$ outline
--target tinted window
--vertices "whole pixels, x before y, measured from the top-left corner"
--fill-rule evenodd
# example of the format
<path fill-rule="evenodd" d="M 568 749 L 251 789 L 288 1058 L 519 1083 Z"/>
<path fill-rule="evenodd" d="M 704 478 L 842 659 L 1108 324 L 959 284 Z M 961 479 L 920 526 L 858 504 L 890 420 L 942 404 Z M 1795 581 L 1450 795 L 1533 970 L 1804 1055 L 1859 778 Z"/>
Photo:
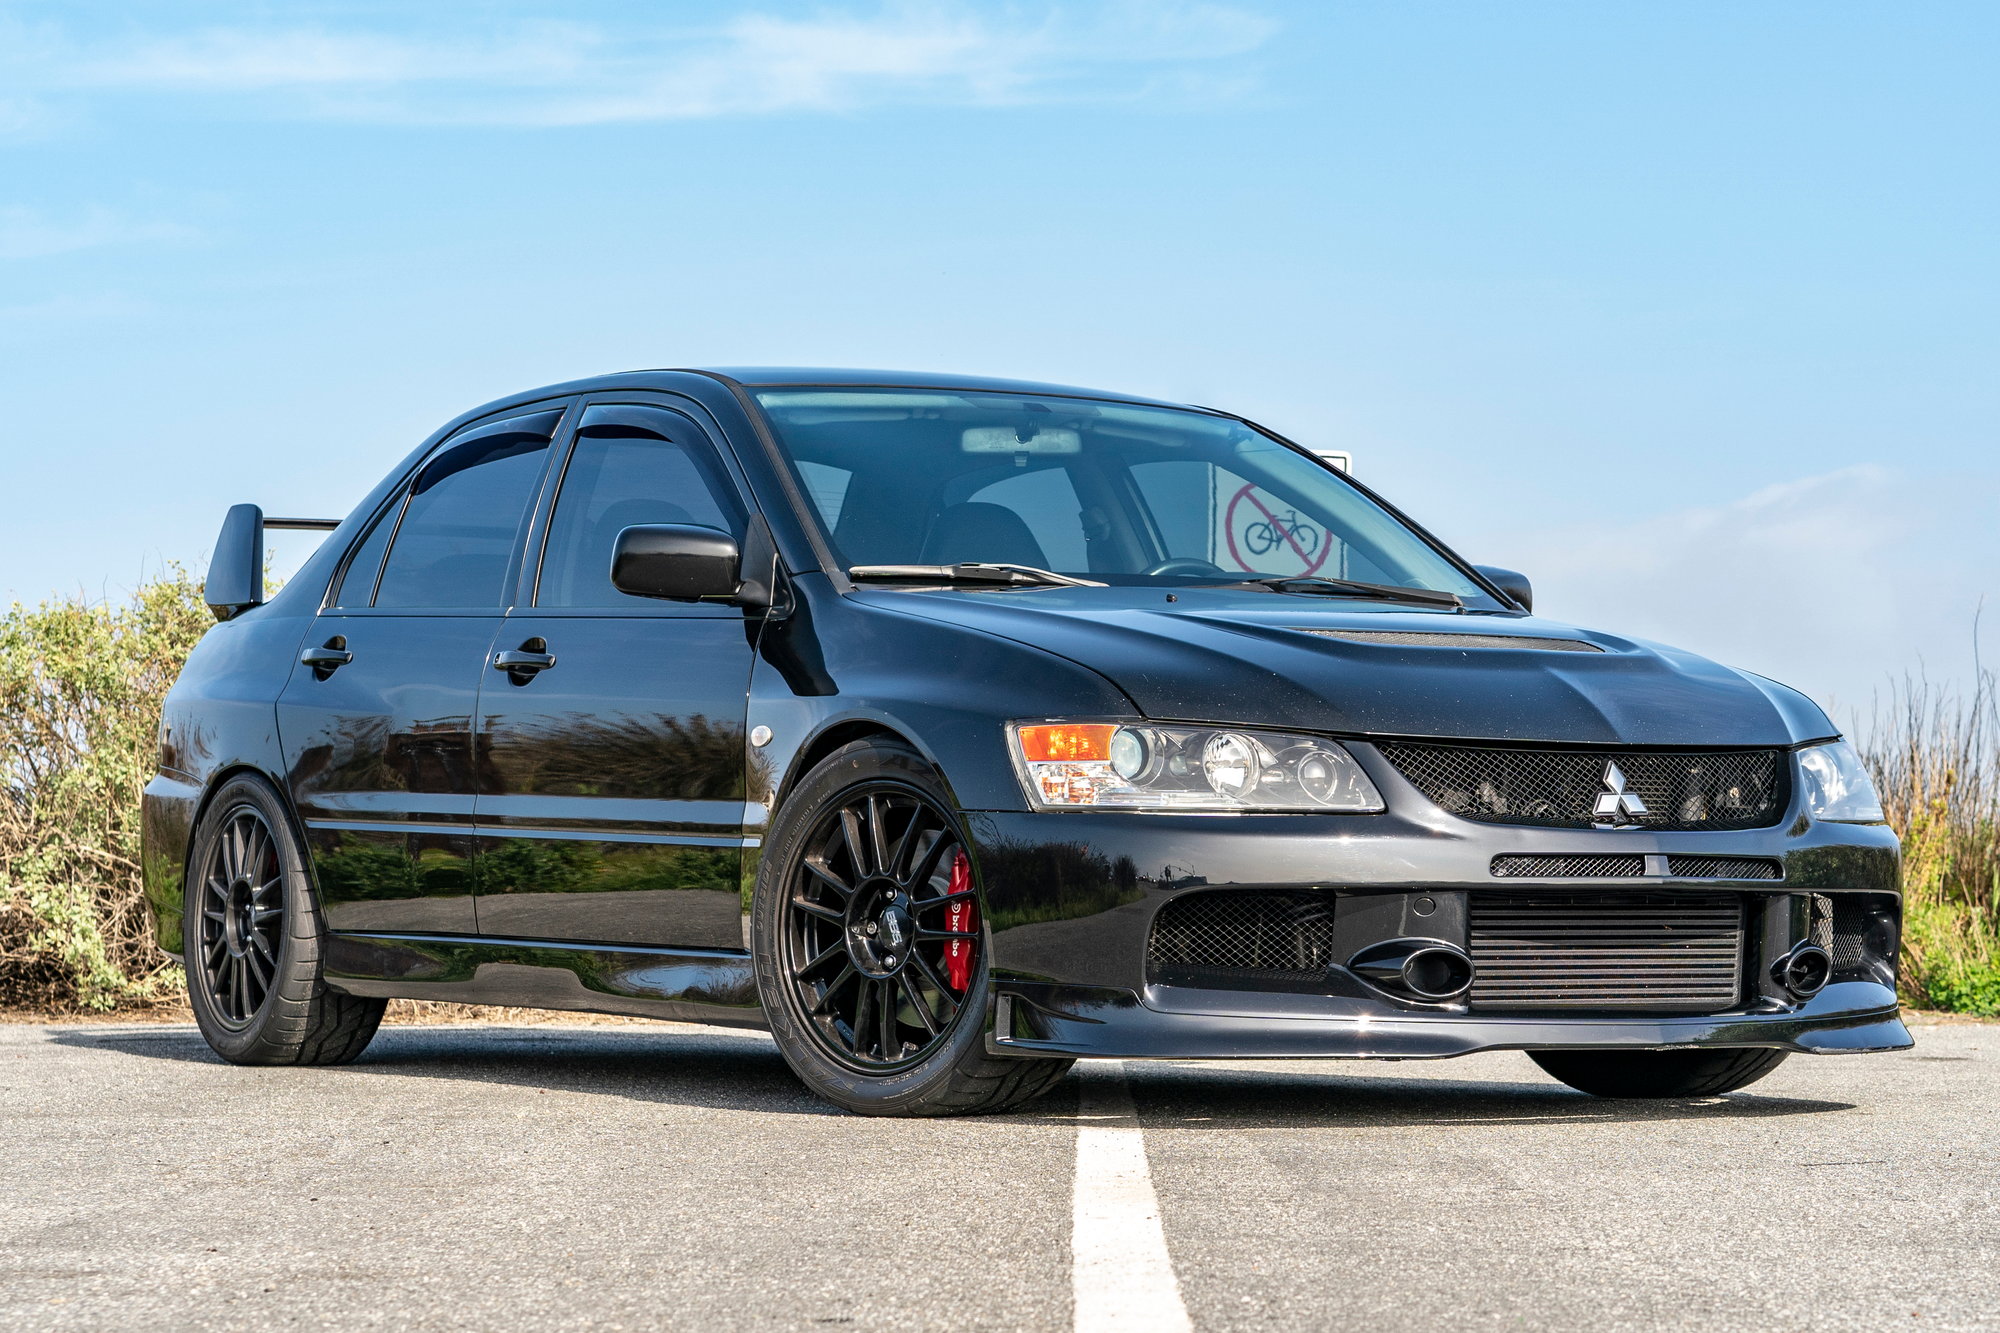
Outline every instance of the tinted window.
<path fill-rule="evenodd" d="M 333 606 L 358 607 L 369 605 L 381 566 L 384 553 L 393 534 L 402 509 L 403 494 L 399 494 L 377 518 L 349 561 L 333 600 Z"/>
<path fill-rule="evenodd" d="M 566 467 L 547 541 L 536 600 L 538 605 L 579 607 L 660 606 L 659 601 L 620 593 L 610 582 L 610 568 L 617 537 L 627 527 L 644 524 L 694 524 L 722 529 L 741 540 L 742 519 L 731 489 L 706 438 L 687 419 L 661 409 L 606 404 L 587 409 Z"/>
<path fill-rule="evenodd" d="M 1165 558 L 1203 562 L 1233 573 L 1312 575 L 1382 583 L 1405 583 L 1407 571 L 1376 555 L 1401 531 L 1386 515 L 1361 511 L 1342 526 L 1229 470 L 1196 459 L 1133 463 L 1129 471 L 1154 520 Z"/>
<path fill-rule="evenodd" d="M 506 600 L 505 580 L 522 522 L 545 465 L 550 436 L 560 414 L 547 412 L 479 427 L 432 457 L 416 475 L 373 602 L 378 607 L 498 607 Z"/>
<path fill-rule="evenodd" d="M 852 476 L 850 471 L 825 464 L 801 460 L 797 466 L 808 493 L 829 528 L 837 528 L 845 495 Z"/>
<path fill-rule="evenodd" d="M 924 552 L 924 562 L 945 564 L 993 559 L 1051 569 L 1088 569 L 1089 561 L 1081 504 L 1067 471 L 1059 466 L 1026 472 L 1008 466 L 994 481 L 991 473 L 975 473 L 946 487 L 941 508 Z"/>
<path fill-rule="evenodd" d="M 1445 554 L 1330 468 L 1246 423 L 1197 410 L 1030 394 L 894 388 L 773 388 L 756 393 L 844 565 L 886 578 L 891 572 L 866 567 L 987 561 L 1035 565 L 1111 583 L 1212 583 L 1310 574 L 1449 591 L 1482 608 L 1495 603 Z M 824 484 L 829 470 L 847 475 L 838 492 Z"/>

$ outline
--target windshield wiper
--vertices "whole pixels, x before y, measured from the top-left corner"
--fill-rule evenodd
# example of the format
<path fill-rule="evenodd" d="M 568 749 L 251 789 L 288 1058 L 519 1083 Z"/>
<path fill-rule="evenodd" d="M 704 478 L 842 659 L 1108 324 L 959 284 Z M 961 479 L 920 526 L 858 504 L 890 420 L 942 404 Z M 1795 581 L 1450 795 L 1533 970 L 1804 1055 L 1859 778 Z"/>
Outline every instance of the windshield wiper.
<path fill-rule="evenodd" d="M 863 565 L 849 568 L 849 576 L 858 581 L 912 582 L 1009 586 L 1052 586 L 1105 587 L 1104 583 L 1069 576 L 1031 566 L 1007 563 L 962 562 L 950 565 Z"/>
<path fill-rule="evenodd" d="M 1232 586 L 1245 587 L 1264 587 L 1279 592 L 1342 597 L 1364 597 L 1422 604 L 1460 607 L 1464 604 L 1457 595 L 1447 591 L 1313 576 L 1305 577 L 1274 577 L 1249 580 Z"/>

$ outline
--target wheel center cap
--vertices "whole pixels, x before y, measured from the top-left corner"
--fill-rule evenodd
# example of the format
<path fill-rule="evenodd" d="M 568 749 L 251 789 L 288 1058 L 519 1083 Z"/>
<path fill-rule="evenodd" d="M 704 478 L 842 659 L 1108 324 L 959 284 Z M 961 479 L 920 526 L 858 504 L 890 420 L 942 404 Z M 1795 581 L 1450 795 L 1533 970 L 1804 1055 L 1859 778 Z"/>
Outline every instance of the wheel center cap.
<path fill-rule="evenodd" d="M 251 948 L 253 894 L 252 887 L 247 879 L 239 878 L 230 885 L 225 911 L 224 928 L 224 939 L 230 954 L 240 956 Z"/>
<path fill-rule="evenodd" d="M 885 945 L 899 951 L 903 951 L 914 936 L 914 925 L 908 913 L 899 905 L 892 903 L 884 909 L 879 918 L 880 931 L 877 938 Z"/>
<path fill-rule="evenodd" d="M 855 894 L 851 903 L 846 933 L 846 947 L 854 966 L 865 975 L 878 978 L 893 974 L 904 965 L 915 939 L 916 928 L 900 886 L 885 880 L 864 887 Z"/>

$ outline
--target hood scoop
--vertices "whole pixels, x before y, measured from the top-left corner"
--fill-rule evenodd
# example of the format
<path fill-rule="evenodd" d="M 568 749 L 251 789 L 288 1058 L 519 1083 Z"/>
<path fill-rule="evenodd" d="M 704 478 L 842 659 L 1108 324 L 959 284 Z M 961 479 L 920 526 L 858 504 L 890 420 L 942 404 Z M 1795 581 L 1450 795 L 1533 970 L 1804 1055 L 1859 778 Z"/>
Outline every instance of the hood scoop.
<path fill-rule="evenodd" d="M 1534 651 L 1584 652 L 1596 653 L 1605 651 L 1596 645 L 1577 639 L 1516 635 L 1498 635 L 1450 632 L 1401 631 L 1294 627 L 1303 633 L 1355 642 L 1395 646 L 1432 647 L 1454 649 L 1489 648 Z"/>

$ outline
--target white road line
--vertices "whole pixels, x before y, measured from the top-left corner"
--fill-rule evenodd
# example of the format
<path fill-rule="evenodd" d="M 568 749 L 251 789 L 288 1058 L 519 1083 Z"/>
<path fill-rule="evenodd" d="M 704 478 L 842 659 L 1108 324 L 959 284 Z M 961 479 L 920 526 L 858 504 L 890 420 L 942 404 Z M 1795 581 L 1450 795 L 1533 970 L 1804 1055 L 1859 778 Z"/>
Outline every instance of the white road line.
<path fill-rule="evenodd" d="M 1121 1062 L 1091 1061 L 1077 1065 L 1081 1081 L 1073 1203 L 1072 1270 L 1075 1333 L 1190 1333 L 1191 1326 L 1171 1264 L 1141 1129 Z"/>

